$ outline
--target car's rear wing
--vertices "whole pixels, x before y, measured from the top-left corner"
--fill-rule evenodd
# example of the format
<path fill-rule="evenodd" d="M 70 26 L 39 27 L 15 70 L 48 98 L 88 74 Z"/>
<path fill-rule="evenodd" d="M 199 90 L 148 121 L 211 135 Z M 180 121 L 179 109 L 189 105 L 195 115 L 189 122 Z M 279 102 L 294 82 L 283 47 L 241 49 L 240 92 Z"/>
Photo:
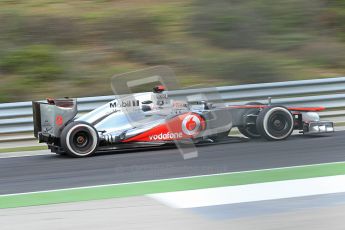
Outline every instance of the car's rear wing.
<path fill-rule="evenodd" d="M 37 139 L 38 137 L 38 132 L 41 132 L 42 130 L 41 121 L 40 104 L 41 104 L 40 102 L 32 101 L 33 115 L 34 132 L 34 135 Z"/>
<path fill-rule="evenodd" d="M 63 98 L 65 99 L 47 99 L 47 102 L 43 102 L 33 101 L 32 103 L 33 113 L 34 131 L 34 135 L 37 139 L 39 137 L 39 133 L 50 136 L 55 137 L 59 137 L 63 127 L 76 116 L 78 111 L 77 108 L 77 103 L 76 99 Z"/>

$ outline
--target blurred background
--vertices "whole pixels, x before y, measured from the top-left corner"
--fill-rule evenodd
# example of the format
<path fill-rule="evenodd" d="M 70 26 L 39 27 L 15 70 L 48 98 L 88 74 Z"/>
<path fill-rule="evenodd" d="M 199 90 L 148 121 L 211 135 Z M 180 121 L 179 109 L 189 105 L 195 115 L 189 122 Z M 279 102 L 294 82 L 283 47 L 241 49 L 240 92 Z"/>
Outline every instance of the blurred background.
<path fill-rule="evenodd" d="M 181 86 L 198 88 L 202 87 L 316 78 L 340 76 L 345 76 L 345 0 L 203 0 L 83 0 L 0 0 L 0 102 L 7 102 L 67 96 L 74 97 L 108 95 L 112 94 L 109 78 L 113 75 L 156 65 L 167 65 L 174 69 Z"/>

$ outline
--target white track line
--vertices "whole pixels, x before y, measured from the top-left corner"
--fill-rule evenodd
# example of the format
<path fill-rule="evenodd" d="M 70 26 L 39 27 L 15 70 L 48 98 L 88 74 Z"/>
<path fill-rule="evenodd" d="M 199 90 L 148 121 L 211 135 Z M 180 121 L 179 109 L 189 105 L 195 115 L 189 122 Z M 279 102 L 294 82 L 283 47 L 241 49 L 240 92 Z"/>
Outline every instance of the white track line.
<path fill-rule="evenodd" d="M 307 196 L 340 193 L 345 192 L 345 175 L 340 175 L 338 176 L 333 176 L 304 179 L 281 181 L 235 186 L 213 188 L 184 191 L 153 194 L 147 196 L 151 197 L 173 208 L 192 208 L 210 206 L 248 202 L 271 200 L 287 198 L 302 197 Z"/>
<path fill-rule="evenodd" d="M 249 173 L 265 171 L 272 171 L 282 169 L 288 169 L 301 168 L 310 166 L 331 165 L 329 164 L 345 163 L 345 161 L 340 161 L 338 162 L 331 162 L 327 163 L 311 164 L 305 165 L 291 166 L 274 168 L 270 168 L 254 170 L 241 171 L 233 172 L 222 173 L 212 174 L 206 174 L 194 176 L 190 176 L 173 178 L 162 179 L 148 180 L 132 182 L 119 183 L 111 184 L 96 185 L 90 186 L 75 187 L 69 188 L 60 189 L 48 190 L 29 192 L 20 193 L 6 194 L 0 195 L 0 197 L 14 196 L 31 194 L 44 193 L 74 190 L 82 189 L 97 188 L 114 186 L 118 186 L 132 184 L 139 184 L 151 182 L 159 182 L 163 181 L 180 180 L 186 179 L 201 178 L 208 177 L 225 175 L 229 175 L 245 173 Z"/>

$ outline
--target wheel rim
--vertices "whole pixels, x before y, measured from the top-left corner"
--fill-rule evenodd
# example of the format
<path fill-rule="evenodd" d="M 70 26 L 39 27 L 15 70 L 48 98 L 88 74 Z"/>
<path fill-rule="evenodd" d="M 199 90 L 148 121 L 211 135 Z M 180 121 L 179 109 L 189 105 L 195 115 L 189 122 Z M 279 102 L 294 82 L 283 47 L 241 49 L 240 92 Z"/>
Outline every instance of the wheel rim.
<path fill-rule="evenodd" d="M 90 138 L 89 134 L 83 131 L 80 131 L 76 133 L 73 138 L 73 142 L 76 147 L 81 148 L 86 147 L 89 142 Z"/>
<path fill-rule="evenodd" d="M 280 132 L 287 128 L 288 124 L 287 118 L 280 114 L 274 114 L 269 120 L 268 128 L 275 131 L 276 132 Z"/>

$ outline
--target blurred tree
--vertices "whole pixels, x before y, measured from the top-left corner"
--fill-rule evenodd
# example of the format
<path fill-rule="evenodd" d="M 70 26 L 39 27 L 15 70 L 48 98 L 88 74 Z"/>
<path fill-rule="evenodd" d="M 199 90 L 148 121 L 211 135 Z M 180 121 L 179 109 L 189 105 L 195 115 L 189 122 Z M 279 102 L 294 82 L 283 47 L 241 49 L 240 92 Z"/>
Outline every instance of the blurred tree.
<path fill-rule="evenodd" d="M 43 45 L 32 45 L 23 48 L 17 49 L 13 51 L 9 51 L 0 61 L 0 68 L 4 73 L 8 73 L 20 75 L 27 77 L 32 80 L 38 82 L 44 80 L 55 80 L 63 73 L 64 69 L 60 62 L 57 54 L 57 50 L 53 46 Z"/>
<path fill-rule="evenodd" d="M 194 35 L 204 37 L 210 40 L 212 43 L 225 48 L 236 48 L 277 49 L 291 47 L 303 44 L 309 36 L 307 35 L 320 29 L 315 27 L 317 16 L 320 11 L 320 0 L 314 0 L 305 1 L 297 0 L 250 0 L 246 1 L 230 0 L 217 0 L 213 1 L 203 0 L 196 0 L 194 4 L 196 10 L 191 22 L 191 30 Z"/>

